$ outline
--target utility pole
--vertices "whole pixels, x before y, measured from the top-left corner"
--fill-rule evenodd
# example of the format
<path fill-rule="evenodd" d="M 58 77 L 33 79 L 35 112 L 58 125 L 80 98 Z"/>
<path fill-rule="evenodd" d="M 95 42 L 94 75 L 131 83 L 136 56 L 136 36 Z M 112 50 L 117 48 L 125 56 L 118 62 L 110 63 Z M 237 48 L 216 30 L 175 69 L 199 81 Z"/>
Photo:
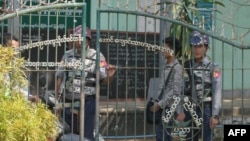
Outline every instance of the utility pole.
<path fill-rule="evenodd" d="M 9 24 L 7 32 L 10 33 L 11 33 L 17 37 L 19 40 L 19 28 L 20 28 L 19 24 L 20 26 L 19 22 L 19 18 L 17 15 L 16 17 L 9 19 L 8 20 L 8 26 Z M 8 0 L 7 6 L 5 6 L 10 8 L 9 11 L 16 12 L 17 9 L 18 11 L 19 5 L 19 4 L 17 0 Z"/>

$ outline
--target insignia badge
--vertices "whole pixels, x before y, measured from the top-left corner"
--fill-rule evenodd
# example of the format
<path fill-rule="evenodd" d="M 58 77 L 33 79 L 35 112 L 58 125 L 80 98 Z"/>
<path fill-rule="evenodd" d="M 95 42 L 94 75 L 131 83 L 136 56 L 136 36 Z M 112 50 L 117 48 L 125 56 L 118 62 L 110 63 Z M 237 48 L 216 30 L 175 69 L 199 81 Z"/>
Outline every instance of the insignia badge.
<path fill-rule="evenodd" d="M 104 67 L 107 66 L 107 62 L 105 60 L 101 60 L 100 65 L 100 67 Z"/>
<path fill-rule="evenodd" d="M 213 75 L 215 79 L 219 78 L 221 76 L 221 72 L 218 70 L 214 70 Z"/>

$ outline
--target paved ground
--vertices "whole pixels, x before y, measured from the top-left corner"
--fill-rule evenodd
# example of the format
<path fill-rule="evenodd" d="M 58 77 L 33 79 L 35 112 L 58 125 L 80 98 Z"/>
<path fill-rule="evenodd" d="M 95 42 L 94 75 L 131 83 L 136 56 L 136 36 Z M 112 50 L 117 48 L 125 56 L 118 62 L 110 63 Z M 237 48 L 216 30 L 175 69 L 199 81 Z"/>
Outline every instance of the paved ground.
<path fill-rule="evenodd" d="M 106 138 L 105 141 L 155 141 L 154 137 L 140 138 L 129 138 L 123 139 L 126 137 L 125 134 L 128 136 L 134 135 L 134 133 L 141 135 L 145 134 L 150 135 L 154 134 L 153 128 L 155 128 L 151 125 L 146 124 L 144 114 L 145 107 L 146 103 L 141 99 L 137 99 L 136 101 L 128 99 L 126 103 L 122 100 L 118 100 L 102 101 L 100 103 L 100 110 L 101 114 L 100 119 L 100 133 L 104 136 L 108 131 L 108 136 L 111 138 Z M 221 119 L 222 124 L 215 130 L 216 137 L 215 141 L 223 141 L 223 124 L 250 124 L 250 99 L 246 99 L 242 100 L 239 98 L 232 99 L 224 99 L 222 104 L 223 111 Z M 71 141 L 70 140 L 63 140 L 65 141 Z M 117 136 L 120 138 L 115 138 Z M 100 139 L 99 141 L 104 141 Z"/>
<path fill-rule="evenodd" d="M 105 101 L 101 101 L 100 104 L 100 112 L 106 113 L 107 112 L 111 112 L 118 111 L 122 112 L 123 111 L 135 111 L 135 109 L 138 111 L 144 111 L 146 103 L 143 100 L 139 99 L 135 101 L 131 100 L 127 100 L 127 102 L 125 102 L 121 100 L 119 101 L 111 100 L 107 102 Z M 222 105 L 223 112 L 222 115 L 229 116 L 227 115 L 232 115 L 237 116 L 242 114 L 247 115 L 249 114 L 250 116 L 250 99 L 246 99 L 242 100 L 239 98 L 235 98 L 237 99 L 224 99 Z"/>
<path fill-rule="evenodd" d="M 112 117 L 111 115 L 115 113 L 126 113 L 125 116 L 120 114 L 116 115 L 119 119 L 113 120 L 114 122 L 110 123 L 110 127 L 119 126 L 124 123 L 122 121 L 126 120 L 125 117 L 129 121 L 125 124 L 130 125 L 126 127 L 128 133 L 130 130 L 134 131 L 134 124 L 138 124 L 135 127 L 140 129 L 135 131 L 138 133 L 141 130 L 146 132 L 146 133 L 150 132 L 151 129 L 152 131 L 152 126 L 148 125 L 144 126 L 145 122 L 141 122 L 143 121 L 143 115 L 138 114 L 136 115 L 136 119 L 142 119 L 135 121 L 138 123 L 131 122 L 130 119 L 131 118 L 129 113 L 143 113 L 145 109 L 145 105 L 146 103 L 142 100 L 139 99 L 135 101 L 131 100 L 127 100 L 127 102 L 110 100 L 109 102 L 103 102 L 105 101 L 100 102 L 100 112 L 103 114 L 109 113 L 109 119 L 113 118 Z M 221 119 L 221 123 L 215 131 L 216 139 L 215 141 L 223 141 L 223 124 L 250 124 L 250 99 L 246 99 L 242 100 L 239 98 L 234 98 L 233 100 L 231 99 L 224 99 L 222 104 L 223 106 L 223 110 Z M 105 141 L 154 141 L 154 138 L 147 138 L 145 139 L 105 139 Z M 110 134 L 112 134 L 112 130 L 114 131 L 114 127 L 113 129 L 108 129 Z M 119 134 L 120 133 L 124 136 L 124 130 L 117 133 Z M 131 119 L 135 118 L 134 114 Z M 107 124 L 104 121 L 103 124 Z M 118 129 L 122 130 L 121 127 Z"/>
<path fill-rule="evenodd" d="M 148 138 L 144 139 L 107 139 L 104 141 L 155 141 L 155 139 L 151 138 Z"/>

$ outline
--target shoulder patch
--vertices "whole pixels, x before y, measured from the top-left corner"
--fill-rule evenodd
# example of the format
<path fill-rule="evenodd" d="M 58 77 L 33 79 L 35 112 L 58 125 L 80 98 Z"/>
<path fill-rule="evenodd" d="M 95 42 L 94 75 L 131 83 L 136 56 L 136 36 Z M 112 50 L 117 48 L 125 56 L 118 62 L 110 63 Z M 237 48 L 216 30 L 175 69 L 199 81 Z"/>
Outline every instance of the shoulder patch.
<path fill-rule="evenodd" d="M 104 67 L 108 65 L 107 64 L 106 60 L 101 60 L 100 63 L 100 67 Z"/>
<path fill-rule="evenodd" d="M 213 76 L 215 79 L 219 78 L 221 75 L 221 71 L 218 69 L 214 69 Z"/>

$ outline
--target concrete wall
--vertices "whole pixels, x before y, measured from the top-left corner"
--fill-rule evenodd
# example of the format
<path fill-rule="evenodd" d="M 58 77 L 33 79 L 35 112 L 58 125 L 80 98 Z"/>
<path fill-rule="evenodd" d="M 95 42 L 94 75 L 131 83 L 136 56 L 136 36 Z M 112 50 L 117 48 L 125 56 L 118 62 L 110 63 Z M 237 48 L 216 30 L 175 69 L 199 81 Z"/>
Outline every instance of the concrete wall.
<path fill-rule="evenodd" d="M 217 62 L 221 65 L 223 72 L 223 89 L 228 90 L 250 89 L 250 65 L 248 61 L 250 59 L 249 52 L 250 54 L 250 49 L 245 49 L 243 50 L 221 42 L 220 41 L 216 41 L 209 51 L 211 57 Z M 249 16 L 250 11 L 249 6 L 245 5 L 239 5 L 240 3 L 243 4 L 247 1 L 241 0 L 237 0 L 237 2 L 234 2 L 226 0 L 220 0 L 226 7 L 217 6 L 218 10 L 222 13 L 216 13 L 215 16 L 216 17 L 214 21 L 215 25 L 214 34 L 220 35 L 236 43 L 245 45 L 249 45 L 250 40 L 249 28 L 250 18 L 250 14 Z M 214 56 L 211 54 L 214 53 Z"/>

